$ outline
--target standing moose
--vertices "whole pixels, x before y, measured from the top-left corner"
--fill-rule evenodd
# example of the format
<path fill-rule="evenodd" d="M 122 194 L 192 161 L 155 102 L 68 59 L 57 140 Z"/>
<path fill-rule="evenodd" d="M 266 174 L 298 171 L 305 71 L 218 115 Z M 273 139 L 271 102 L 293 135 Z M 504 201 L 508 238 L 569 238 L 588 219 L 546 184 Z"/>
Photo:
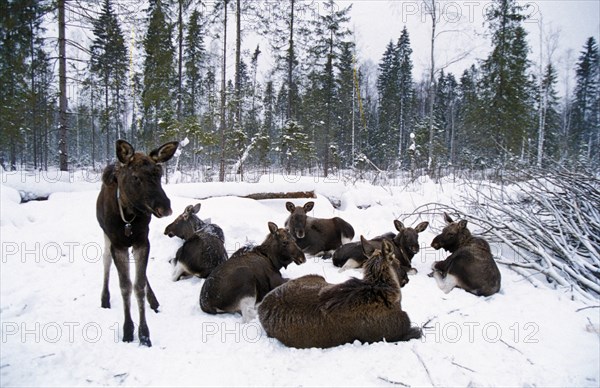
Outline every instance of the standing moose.
<path fill-rule="evenodd" d="M 443 229 L 441 233 L 433 239 L 431 246 L 437 250 L 442 248 L 452 253 L 445 260 L 436 262 L 432 266 L 433 272 L 429 275 L 434 277 L 440 289 L 448 294 L 454 287 L 461 288 L 468 292 L 478 296 L 489 296 L 499 291 L 501 282 L 501 275 L 492 255 L 489 244 L 484 239 L 472 236 L 468 229 L 466 220 L 455 221 L 445 212 L 444 218 L 448 225 Z"/>
<path fill-rule="evenodd" d="M 110 308 L 109 277 L 111 264 L 113 260 L 118 272 L 120 286 L 124 304 L 123 342 L 132 342 L 134 327 L 130 312 L 132 286 L 129 269 L 129 247 L 133 248 L 133 256 L 136 264 L 134 289 L 139 309 L 139 329 L 138 333 L 140 344 L 150 347 L 151 343 L 145 316 L 145 305 L 146 291 L 150 307 L 157 312 L 159 304 L 148 282 L 146 274 L 150 245 L 148 238 L 149 226 L 152 214 L 159 218 L 172 214 L 170 201 L 161 187 L 162 163 L 171 159 L 178 147 L 178 142 L 169 142 L 146 154 L 135 151 L 132 145 L 123 140 L 117 140 L 116 145 L 116 154 L 118 161 L 105 167 L 102 177 L 102 186 L 96 203 L 96 216 L 105 238 L 105 249 L 103 254 L 104 270 L 104 280 L 101 301 L 102 308 Z"/>
<path fill-rule="evenodd" d="M 346 221 L 338 217 L 328 219 L 316 218 L 306 215 L 314 208 L 314 202 L 311 201 L 300 207 L 295 206 L 292 202 L 286 202 L 286 208 L 291 214 L 285 222 L 285 226 L 290 232 L 303 252 L 312 255 L 319 255 L 324 254 L 323 258 L 329 257 L 335 249 L 346 243 L 350 242 L 353 238 L 355 233 L 353 227 Z"/>

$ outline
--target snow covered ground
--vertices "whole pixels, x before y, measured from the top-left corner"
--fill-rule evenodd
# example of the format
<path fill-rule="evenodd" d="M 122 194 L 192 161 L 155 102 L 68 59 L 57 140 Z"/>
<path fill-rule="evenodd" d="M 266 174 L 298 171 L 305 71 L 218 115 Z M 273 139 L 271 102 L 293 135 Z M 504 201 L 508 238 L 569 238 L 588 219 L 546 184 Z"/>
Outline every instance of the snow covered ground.
<path fill-rule="evenodd" d="M 256 184 L 234 183 L 172 184 L 163 186 L 172 201 L 173 215 L 164 219 L 153 219 L 150 225 L 151 253 L 148 274 L 161 306 L 159 314 L 146 310 L 153 346 L 148 348 L 121 342 L 122 304 L 114 265 L 110 285 L 112 309 L 100 308 L 103 237 L 95 218 L 95 203 L 100 185 L 98 175 L 27 174 L 2 172 L 0 227 L 2 250 L 0 274 L 0 386 L 456 386 L 600 386 L 600 310 L 597 305 L 573 300 L 568 290 L 552 289 L 540 283 L 532 284 L 506 267 L 502 267 L 502 292 L 488 298 L 477 297 L 457 289 L 445 296 L 427 274 L 432 263 L 447 254 L 428 248 L 431 241 L 443 225 L 441 214 L 431 219 L 403 218 L 419 205 L 430 202 L 451 203 L 461 188 L 449 182 L 435 184 L 427 180 L 391 187 L 344 183 L 341 179 L 306 178 L 265 175 Z M 164 228 L 188 205 L 203 197 L 200 218 L 209 218 L 223 228 L 229 253 L 249 241 L 261 243 L 268 231 L 267 222 L 272 221 L 282 227 L 287 216 L 283 200 L 258 201 L 237 197 L 251 192 L 315 190 L 318 195 L 312 216 L 321 217 L 339 216 L 350 222 L 356 230 L 355 240 L 394 230 L 392 221 L 398 217 L 408 226 L 427 219 L 431 226 L 419 236 L 423 247 L 412 263 L 419 271 L 403 290 L 402 306 L 416 326 L 426 324 L 424 339 L 402 343 L 348 344 L 330 349 L 293 350 L 266 336 L 257 319 L 244 325 L 239 315 L 208 315 L 199 310 L 198 299 L 203 279 L 193 278 L 172 282 L 170 260 L 182 242 L 163 235 Z M 291 264 L 283 274 L 292 278 L 311 273 L 323 274 L 332 284 L 360 274 L 357 269 L 340 273 L 330 262 L 311 257 L 301 266 Z M 19 190 L 36 195 L 50 195 L 48 200 L 20 204 Z M 339 200 L 342 205 L 336 210 L 327 198 Z M 132 299 L 133 317 L 137 321 L 135 298 Z"/>

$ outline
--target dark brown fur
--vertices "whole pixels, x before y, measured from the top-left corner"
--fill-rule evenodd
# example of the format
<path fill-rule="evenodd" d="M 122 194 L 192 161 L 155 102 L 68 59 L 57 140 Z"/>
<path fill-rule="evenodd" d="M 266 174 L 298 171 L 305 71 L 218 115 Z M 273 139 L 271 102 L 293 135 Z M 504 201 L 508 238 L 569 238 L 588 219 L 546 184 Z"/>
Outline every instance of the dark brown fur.
<path fill-rule="evenodd" d="M 285 222 L 285 226 L 290 232 L 303 252 L 312 255 L 316 255 L 320 254 L 329 255 L 344 243 L 352 240 L 355 233 L 353 228 L 349 223 L 338 217 L 327 219 L 315 218 L 306 215 L 314 208 L 314 202 L 310 201 L 301 207 L 297 207 L 291 202 L 286 202 L 286 208 L 291 214 Z"/>
<path fill-rule="evenodd" d="M 297 245 L 288 231 L 284 229 L 278 229 L 276 224 L 269 222 L 269 234 L 261 245 L 251 248 L 245 248 L 233 254 L 230 259 L 226 261 L 214 270 L 206 280 L 202 287 L 200 294 L 200 307 L 205 312 L 213 314 L 224 312 L 229 313 L 241 313 L 246 322 L 253 318 L 255 304 L 260 302 L 268 292 L 284 283 L 287 279 L 283 278 L 280 272 L 281 267 L 285 268 L 291 263 L 301 264 L 306 261 L 304 254 Z"/>
<path fill-rule="evenodd" d="M 219 265 L 227 259 L 227 252 L 224 245 L 224 237 L 222 229 L 218 225 L 205 222 L 199 219 L 196 215 L 200 209 L 201 203 L 187 206 L 182 214 L 178 216 L 174 222 L 168 225 L 165 229 L 164 234 L 170 237 L 176 236 L 185 240 L 184 244 L 179 248 L 172 262 L 174 266 L 173 275 L 173 281 L 179 280 L 182 276 L 189 275 L 194 275 L 202 278 L 206 278 Z"/>
<path fill-rule="evenodd" d="M 156 217 L 169 216 L 172 212 L 169 200 L 161 186 L 162 167 L 160 163 L 168 161 L 174 154 L 178 146 L 177 142 L 167 143 L 146 155 L 136 151 L 129 143 L 123 140 L 117 140 L 116 145 L 117 162 L 106 167 L 102 179 L 103 183 L 97 200 L 96 209 L 97 219 L 105 235 L 104 266 L 104 279 L 101 303 L 102 308 L 110 308 L 109 279 L 110 267 L 113 260 L 118 271 L 120 287 L 124 303 L 124 311 L 123 342 L 132 342 L 134 326 L 130 312 L 130 302 L 132 287 L 129 271 L 129 258 L 128 249 L 132 247 L 136 265 L 134 289 L 139 309 L 139 339 L 141 344 L 151 346 L 150 338 L 145 316 L 145 302 L 146 292 L 151 308 L 157 311 L 159 304 L 147 280 L 146 271 L 150 246 L 148 239 L 149 224 L 153 213 Z M 126 224 L 123 220 L 119 208 L 119 201 L 122 206 L 123 216 L 131 225 L 131 235 L 126 234 Z"/>
<path fill-rule="evenodd" d="M 420 248 L 417 235 L 427 228 L 429 222 L 422 222 L 414 228 L 404 226 L 402 222 L 398 220 L 394 220 L 394 225 L 398 233 L 396 234 L 390 233 L 368 240 L 380 250 L 383 239 L 388 239 L 394 243 L 394 253 L 406 271 L 416 273 L 416 269 L 412 268 L 411 262 L 415 254 L 418 253 Z M 354 261 L 348 263 L 350 268 L 356 268 L 360 267 L 366 262 L 367 258 L 363 252 L 362 246 L 360 242 L 352 242 L 343 245 L 337 249 L 333 254 L 333 264 L 338 267 L 343 267 L 351 259 Z"/>
<path fill-rule="evenodd" d="M 260 322 L 269 336 L 277 339 L 287 346 L 299 348 L 327 348 L 352 342 L 356 340 L 369 343 L 385 340 L 389 342 L 404 341 L 421 337 L 420 328 L 412 327 L 408 316 L 401 308 L 401 288 L 397 273 L 398 262 L 394 259 L 392 243 L 387 240 L 383 241 L 381 251 L 368 241 L 361 237 L 365 253 L 369 257 L 364 267 L 364 276 L 362 280 L 353 278 L 343 283 L 334 285 L 327 283 L 323 277 L 318 275 L 308 275 L 288 282 L 269 293 L 258 308 Z"/>
<path fill-rule="evenodd" d="M 472 236 L 468 229 L 466 219 L 454 222 L 450 216 L 444 213 L 445 220 L 448 224 L 439 235 L 433 239 L 431 246 L 437 250 L 442 248 L 452 253 L 445 260 L 434 263 L 432 267 L 433 273 L 429 275 L 434 277 L 442 290 L 448 294 L 454 287 L 458 287 L 478 296 L 489 296 L 499 291 L 501 283 L 501 275 L 492 255 L 489 244 L 484 239 Z"/>

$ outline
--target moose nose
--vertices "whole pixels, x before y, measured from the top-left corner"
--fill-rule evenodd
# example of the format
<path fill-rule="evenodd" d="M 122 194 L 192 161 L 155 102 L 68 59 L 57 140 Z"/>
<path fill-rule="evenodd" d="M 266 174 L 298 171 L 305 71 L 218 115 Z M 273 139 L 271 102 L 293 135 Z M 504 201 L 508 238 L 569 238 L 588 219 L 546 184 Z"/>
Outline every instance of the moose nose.
<path fill-rule="evenodd" d="M 431 247 L 432 247 L 437 250 L 438 248 L 439 250 L 440 246 L 438 242 L 435 241 L 431 243 Z"/>
<path fill-rule="evenodd" d="M 169 216 L 172 214 L 172 210 L 170 207 L 165 209 L 166 208 L 159 207 L 155 209 L 155 215 L 159 218 Z"/>

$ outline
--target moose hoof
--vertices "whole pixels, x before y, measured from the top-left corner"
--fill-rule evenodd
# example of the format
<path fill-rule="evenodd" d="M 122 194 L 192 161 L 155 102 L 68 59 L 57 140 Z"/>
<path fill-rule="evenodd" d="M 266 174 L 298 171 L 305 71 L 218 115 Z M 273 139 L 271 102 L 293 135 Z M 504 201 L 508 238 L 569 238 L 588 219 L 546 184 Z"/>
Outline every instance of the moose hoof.
<path fill-rule="evenodd" d="M 110 309 L 111 307 L 110 302 L 108 301 L 102 301 L 101 306 L 103 308 Z"/>
<path fill-rule="evenodd" d="M 150 347 L 152 346 L 150 338 L 146 336 L 140 336 L 139 340 L 141 345 L 145 346 Z"/>
<path fill-rule="evenodd" d="M 124 334 L 123 338 L 123 342 L 128 342 L 126 343 L 133 342 L 133 334 Z"/>
<path fill-rule="evenodd" d="M 432 272 L 427 275 L 429 277 L 433 277 L 434 276 L 434 272 Z"/>
<path fill-rule="evenodd" d="M 156 305 L 152 305 L 150 306 L 152 310 L 156 313 L 160 312 L 159 311 L 159 306 L 157 303 Z"/>

